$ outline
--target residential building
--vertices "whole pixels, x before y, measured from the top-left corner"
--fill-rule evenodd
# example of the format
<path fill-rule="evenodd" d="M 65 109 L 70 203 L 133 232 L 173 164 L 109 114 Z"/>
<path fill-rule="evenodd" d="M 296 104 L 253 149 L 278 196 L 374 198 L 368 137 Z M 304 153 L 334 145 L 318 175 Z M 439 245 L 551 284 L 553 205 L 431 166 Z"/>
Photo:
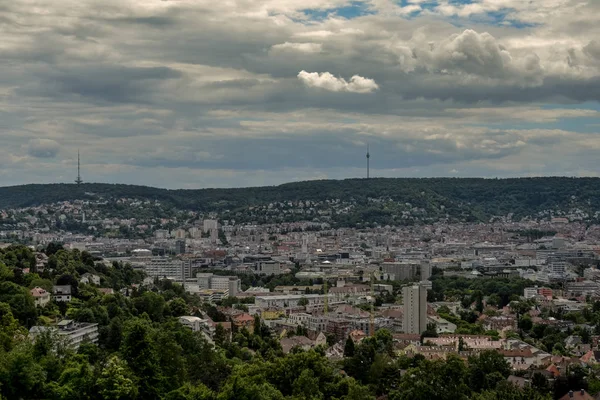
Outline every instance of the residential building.
<path fill-rule="evenodd" d="M 241 281 L 238 277 L 234 276 L 225 276 L 215 275 L 211 273 L 197 273 L 196 276 L 198 285 L 200 289 L 227 290 L 228 296 L 233 297 L 237 296 L 241 291 Z"/>
<path fill-rule="evenodd" d="M 401 280 L 413 280 L 416 278 L 417 272 L 420 267 L 419 263 L 412 261 L 406 262 L 385 262 L 381 264 L 382 271 L 389 274 L 394 276 L 394 280 L 398 281 Z"/>
<path fill-rule="evenodd" d="M 78 323 L 72 320 L 63 320 L 54 326 L 47 327 L 45 326 L 35 326 L 30 329 L 30 336 L 34 339 L 41 334 L 49 330 L 53 330 L 57 332 L 59 336 L 65 340 L 66 344 L 76 350 L 82 342 L 87 340 L 92 343 L 98 343 L 98 323 Z"/>
<path fill-rule="evenodd" d="M 35 305 L 41 307 L 43 307 L 50 302 L 51 297 L 50 293 L 45 290 L 45 289 L 38 287 L 36 287 L 32 289 L 31 288 L 30 292 L 34 299 Z"/>
<path fill-rule="evenodd" d="M 252 333 L 254 329 L 254 317 L 246 313 L 245 313 L 232 317 L 233 326 L 234 325 L 238 330 L 245 327 L 250 333 Z"/>
<path fill-rule="evenodd" d="M 207 320 L 204 320 L 198 317 L 192 316 L 180 316 L 179 318 L 179 322 L 183 325 L 192 329 L 192 331 L 196 332 L 201 330 L 203 326 L 208 324 Z"/>
<path fill-rule="evenodd" d="M 525 299 L 530 299 L 536 297 L 538 294 L 538 287 L 536 286 L 534 287 L 532 287 L 524 288 L 524 295 Z"/>
<path fill-rule="evenodd" d="M 179 260 L 166 257 L 153 257 L 149 262 L 145 263 L 144 270 L 149 277 L 170 278 L 178 281 L 182 281 L 190 277 L 191 271 L 190 263 Z"/>
<path fill-rule="evenodd" d="M 72 298 L 72 287 L 69 285 L 56 285 L 54 286 L 53 287 L 53 296 L 55 301 L 60 302 L 70 302 Z"/>
<path fill-rule="evenodd" d="M 446 320 L 446 319 L 436 316 L 427 316 L 428 323 L 433 323 L 436 327 L 436 331 L 438 334 L 447 333 L 453 333 L 457 330 L 457 325 Z"/>
<path fill-rule="evenodd" d="M 81 276 L 80 281 L 80 283 L 89 284 L 100 285 L 101 279 L 101 277 L 97 275 L 89 273 L 85 273 Z"/>
<path fill-rule="evenodd" d="M 404 333 L 411 334 L 420 334 L 427 329 L 427 291 L 423 286 L 417 285 L 413 285 L 411 286 L 406 286 L 402 288 L 404 306 L 403 315 L 403 327 Z"/>
<path fill-rule="evenodd" d="M 426 260 L 424 260 L 420 262 L 420 269 L 421 281 L 428 281 L 431 276 L 432 272 L 432 268 L 430 262 Z"/>
<path fill-rule="evenodd" d="M 597 282 L 586 280 L 582 281 L 576 282 L 567 282 L 565 285 L 565 290 L 568 295 L 572 297 L 584 296 L 591 295 L 597 295 L 600 291 L 600 286 Z"/>

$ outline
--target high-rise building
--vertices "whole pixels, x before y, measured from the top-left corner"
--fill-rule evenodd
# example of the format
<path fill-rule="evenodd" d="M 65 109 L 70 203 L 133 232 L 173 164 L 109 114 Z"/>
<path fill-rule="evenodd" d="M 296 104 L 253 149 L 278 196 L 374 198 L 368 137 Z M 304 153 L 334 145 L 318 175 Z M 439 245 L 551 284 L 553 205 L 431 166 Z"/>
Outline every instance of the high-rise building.
<path fill-rule="evenodd" d="M 409 261 L 395 262 L 385 262 L 381 264 L 381 268 L 383 272 L 394 275 L 394 280 L 398 281 L 401 280 L 415 280 L 419 265 L 418 261 Z"/>
<path fill-rule="evenodd" d="M 181 240 L 177 240 L 175 244 L 175 253 L 178 254 L 184 254 L 186 251 L 186 243 L 185 239 Z"/>
<path fill-rule="evenodd" d="M 210 232 L 214 230 L 218 231 L 218 222 L 217 220 L 213 220 L 205 219 L 207 220 L 203 220 L 203 232 L 206 233 Z"/>
<path fill-rule="evenodd" d="M 422 334 L 427 328 L 427 292 L 426 288 L 420 285 L 411 285 L 402 288 L 404 308 L 403 317 L 403 329 L 406 334 Z"/>
<path fill-rule="evenodd" d="M 432 271 L 430 262 L 426 260 L 422 260 L 420 264 L 420 269 L 421 281 L 428 281 L 431 276 Z"/>

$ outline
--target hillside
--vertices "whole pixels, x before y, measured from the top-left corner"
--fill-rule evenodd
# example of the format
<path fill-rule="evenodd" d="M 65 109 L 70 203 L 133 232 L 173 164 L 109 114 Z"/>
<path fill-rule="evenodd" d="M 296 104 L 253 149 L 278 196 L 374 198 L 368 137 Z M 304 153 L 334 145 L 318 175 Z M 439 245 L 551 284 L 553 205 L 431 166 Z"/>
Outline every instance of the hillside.
<path fill-rule="evenodd" d="M 223 218 L 235 219 L 240 222 L 255 221 L 260 223 L 307 220 L 329 220 L 337 225 L 352 226 L 362 221 L 383 224 L 402 224 L 433 221 L 446 218 L 456 221 L 488 221 L 491 217 L 512 214 L 514 219 L 531 218 L 546 218 L 552 215 L 568 215 L 590 221 L 597 220 L 596 212 L 600 210 L 600 178 L 577 178 L 549 177 L 543 178 L 488 179 L 434 178 L 423 179 L 389 178 L 307 181 L 267 187 L 224 189 L 170 190 L 130 185 L 96 184 L 84 184 L 80 186 L 68 184 L 28 185 L 0 188 L 0 209 L 22 208 L 73 200 L 105 200 L 110 203 L 119 198 L 157 201 L 169 208 L 205 212 L 217 212 Z"/>

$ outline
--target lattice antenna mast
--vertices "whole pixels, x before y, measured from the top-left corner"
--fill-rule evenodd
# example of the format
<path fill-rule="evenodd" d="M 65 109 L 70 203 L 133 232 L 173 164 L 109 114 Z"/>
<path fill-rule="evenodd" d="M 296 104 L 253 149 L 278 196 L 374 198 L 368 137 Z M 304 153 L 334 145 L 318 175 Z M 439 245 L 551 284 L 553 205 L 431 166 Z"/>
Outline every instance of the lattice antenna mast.
<path fill-rule="evenodd" d="M 83 183 L 83 182 L 81 178 L 80 169 L 80 154 L 78 149 L 77 171 L 78 169 L 77 178 L 75 181 L 76 184 L 79 185 Z"/>
<path fill-rule="evenodd" d="M 370 175 L 370 159 L 369 146 L 367 143 L 367 151 L 366 155 L 367 165 L 367 179 L 369 179 Z"/>

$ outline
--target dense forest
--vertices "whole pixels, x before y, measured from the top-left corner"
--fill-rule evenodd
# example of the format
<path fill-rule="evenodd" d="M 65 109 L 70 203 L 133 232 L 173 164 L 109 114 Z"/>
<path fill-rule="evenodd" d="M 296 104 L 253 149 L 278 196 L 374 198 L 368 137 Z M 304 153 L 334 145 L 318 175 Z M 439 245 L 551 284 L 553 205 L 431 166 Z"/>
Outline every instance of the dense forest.
<path fill-rule="evenodd" d="M 352 226 L 361 221 L 370 221 L 381 224 L 400 225 L 420 221 L 427 222 L 442 219 L 471 222 L 488 221 L 491 217 L 512 214 L 514 219 L 528 217 L 541 219 L 559 215 L 576 214 L 583 220 L 597 220 L 596 212 L 600 209 L 600 178 L 579 178 L 549 177 L 544 178 L 494 179 L 429 178 L 425 179 L 384 178 L 310 181 L 284 184 L 279 186 L 225 189 L 171 190 L 140 186 L 103 184 L 84 184 L 79 186 L 71 184 L 28 185 L 0 188 L 0 209 L 19 208 L 79 199 L 90 200 L 128 198 L 157 201 L 175 209 L 219 213 L 222 218 L 234 218 L 242 223 L 250 208 L 264 207 L 277 202 L 322 202 L 328 207 L 328 201 L 339 199 L 344 205 L 337 208 L 331 205 L 330 221 L 337 225 Z M 274 213 L 274 217 L 252 215 L 253 219 L 262 222 L 286 222 L 268 218 L 281 218 L 282 213 Z M 287 221 L 299 220 L 306 216 L 291 213 L 285 217 Z M 401 215 L 408 212 L 412 217 Z"/>

